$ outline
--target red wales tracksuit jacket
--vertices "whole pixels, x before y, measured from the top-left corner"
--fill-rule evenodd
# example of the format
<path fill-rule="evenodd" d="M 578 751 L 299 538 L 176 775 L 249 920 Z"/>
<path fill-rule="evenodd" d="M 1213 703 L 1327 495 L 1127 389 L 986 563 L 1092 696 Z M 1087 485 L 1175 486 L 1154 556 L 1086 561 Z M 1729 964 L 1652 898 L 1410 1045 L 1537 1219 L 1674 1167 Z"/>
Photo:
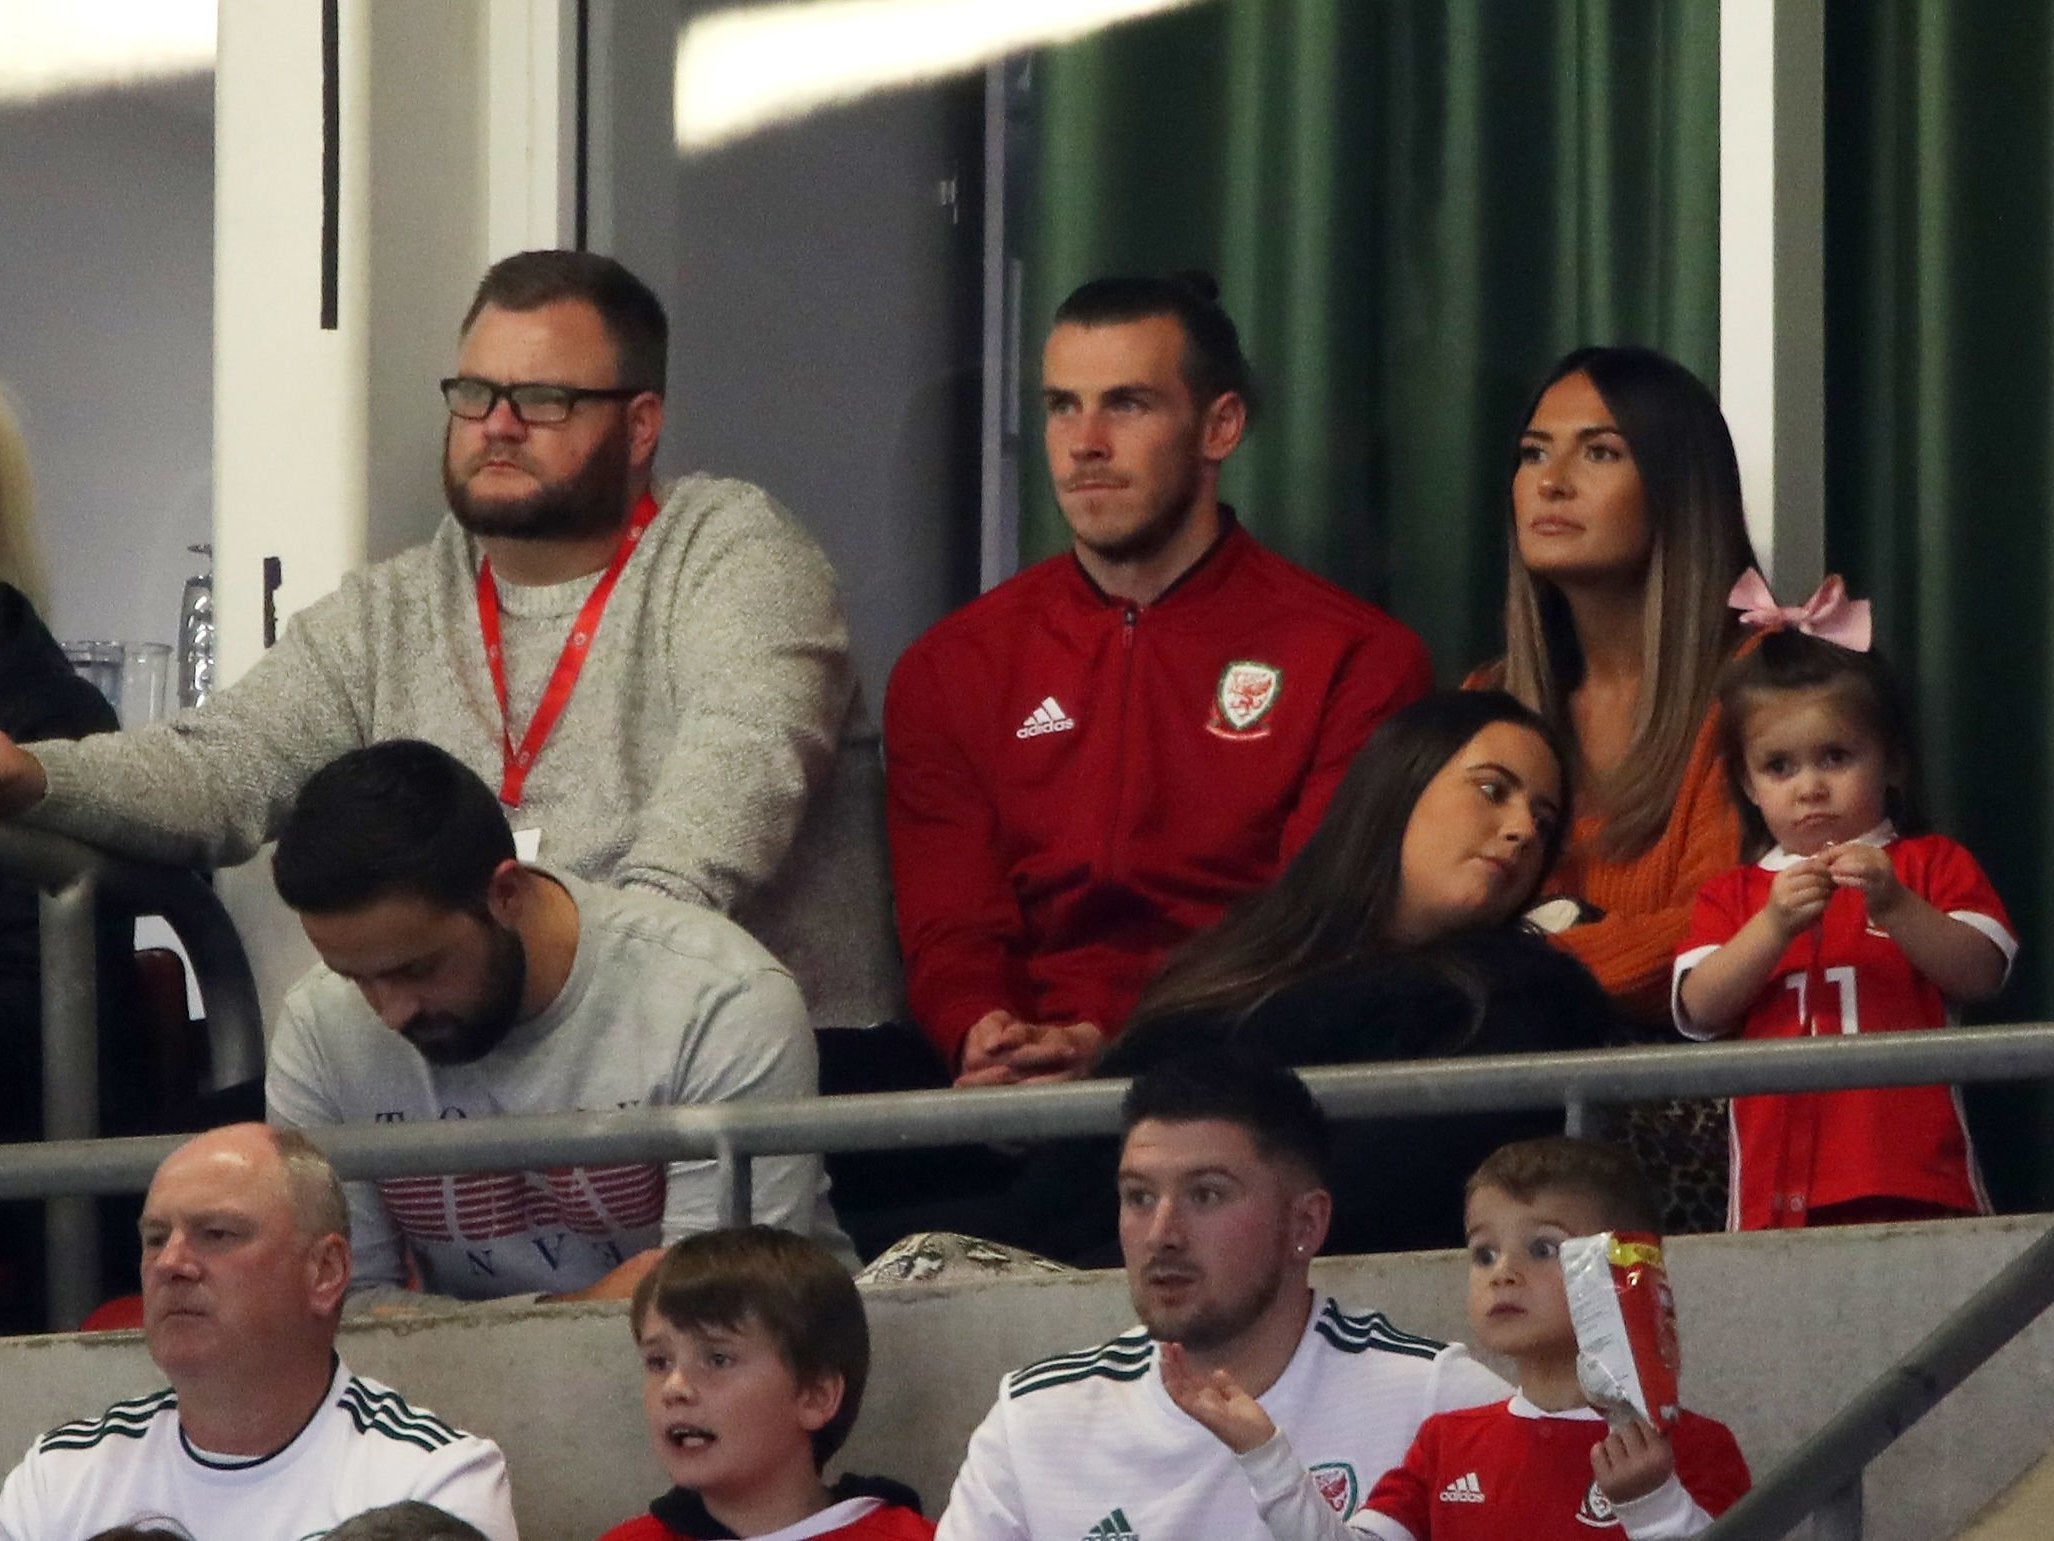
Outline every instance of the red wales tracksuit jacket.
<path fill-rule="evenodd" d="M 1145 608 L 1106 596 L 1068 553 L 1030 568 L 929 629 L 898 661 L 887 691 L 884 726 L 889 827 L 898 922 L 913 1016 L 951 1065 L 973 1023 L 999 1006 L 1035 1022 L 1093 1021 L 1111 1038 L 1169 948 L 1217 918 L 1235 897 L 1272 879 L 1315 827 L 1351 758 L 1377 723 L 1430 688 L 1430 662 L 1419 637 L 1378 609 L 1269 552 L 1235 524 L 1188 573 Z"/>

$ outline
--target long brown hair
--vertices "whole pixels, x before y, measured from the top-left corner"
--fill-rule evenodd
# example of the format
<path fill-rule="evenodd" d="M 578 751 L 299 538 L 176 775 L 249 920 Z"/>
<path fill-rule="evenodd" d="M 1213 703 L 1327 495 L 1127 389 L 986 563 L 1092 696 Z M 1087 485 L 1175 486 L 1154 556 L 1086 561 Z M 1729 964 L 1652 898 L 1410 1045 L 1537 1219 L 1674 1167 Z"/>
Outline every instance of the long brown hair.
<path fill-rule="evenodd" d="M 0 580 L 18 589 L 42 617 L 49 618 L 48 584 L 37 527 L 34 489 L 26 442 L 4 390 L 0 392 Z"/>
<path fill-rule="evenodd" d="M 1628 747 L 1618 767 L 1590 787 L 1606 817 L 1597 852 L 1608 860 L 1628 860 L 1653 846 L 1666 825 L 1701 725 L 1713 702 L 1718 672 L 1739 638 L 1738 619 L 1726 603 L 1732 584 L 1755 560 L 1744 518 L 1739 473 L 1731 437 L 1714 396 L 1689 370 L 1658 352 L 1640 347 L 1588 347 L 1559 360 L 1530 401 L 1520 427 L 1529 422 L 1545 390 L 1571 375 L 1584 374 L 1595 387 L 1625 439 L 1640 477 L 1651 540 L 1643 613 L 1642 680 Z M 1573 742 L 1568 698 L 1583 678 L 1585 663 L 1566 598 L 1552 582 L 1534 576 L 1521 560 L 1516 537 L 1509 543 L 1503 687 Z"/>
<path fill-rule="evenodd" d="M 1504 721 L 1537 733 L 1563 770 L 1566 806 L 1567 764 L 1559 738 L 1538 715 L 1501 691 L 1483 690 L 1433 693 L 1387 719 L 1357 754 L 1316 830 L 1276 883 L 1242 900 L 1216 925 L 1190 939 L 1173 954 L 1137 1005 L 1132 1023 L 1190 1011 L 1245 1013 L 1285 986 L 1397 949 L 1391 938 L 1400 905 L 1402 841 L 1419 797 L 1442 768 L 1486 726 Z M 1566 817 L 1549 829 L 1534 886 L 1536 892 L 1559 852 Z"/>

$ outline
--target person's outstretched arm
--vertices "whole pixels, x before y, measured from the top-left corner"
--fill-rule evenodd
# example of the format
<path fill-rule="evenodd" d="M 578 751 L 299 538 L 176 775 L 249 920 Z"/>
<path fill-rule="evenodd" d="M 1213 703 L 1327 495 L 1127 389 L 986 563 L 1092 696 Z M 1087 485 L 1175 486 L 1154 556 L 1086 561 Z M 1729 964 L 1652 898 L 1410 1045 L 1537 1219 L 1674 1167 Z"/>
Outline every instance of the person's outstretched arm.
<path fill-rule="evenodd" d="M 1176 1405 L 1233 1451 L 1248 1481 L 1264 1522 L 1275 1541 L 1359 1541 L 1365 1534 L 1386 1541 L 1415 1541 L 1410 1532 L 1367 1509 L 1345 1523 L 1329 1504 L 1283 1434 L 1260 1405 L 1225 1369 L 1201 1375 L 1191 1364 L 1181 1344 L 1170 1342 L 1161 1345 L 1159 1360 L 1164 1388 Z"/>
<path fill-rule="evenodd" d="M 181 865 L 231 865 L 249 858 L 272 833 L 308 775 L 332 758 L 365 742 L 362 710 L 370 663 L 350 619 L 360 591 L 349 584 L 294 618 L 283 637 L 241 679 L 219 691 L 203 706 L 141 730 L 23 747 L 0 739 L 0 814 L 135 858 Z"/>

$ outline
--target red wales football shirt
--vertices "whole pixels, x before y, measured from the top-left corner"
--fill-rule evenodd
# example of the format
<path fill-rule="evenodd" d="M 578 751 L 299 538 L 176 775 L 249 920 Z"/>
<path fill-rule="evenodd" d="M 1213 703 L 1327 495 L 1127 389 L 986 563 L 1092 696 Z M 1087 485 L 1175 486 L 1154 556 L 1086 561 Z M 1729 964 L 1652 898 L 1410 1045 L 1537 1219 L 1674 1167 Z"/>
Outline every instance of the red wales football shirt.
<path fill-rule="evenodd" d="M 1751 1485 L 1747 1466 L 1730 1431 L 1723 1424 L 1685 1410 L 1670 1435 L 1677 1469 L 1670 1487 L 1635 1501 L 1634 1527 L 1630 1533 L 1593 1481 L 1590 1452 L 1607 1434 L 1602 1416 L 1588 1407 L 1562 1413 L 1544 1412 L 1521 1395 L 1507 1402 L 1436 1415 L 1424 1421 L 1403 1465 L 1381 1478 L 1350 1527 L 1373 1537 L 1397 1535 L 1385 1521 L 1394 1521 L 1415 1541 L 1569 1541 L 1606 1530 L 1622 1535 L 1690 1535 L 1705 1516 L 1718 1517 Z M 1643 1509 L 1652 1516 L 1649 1527 L 1639 1523 Z"/>
<path fill-rule="evenodd" d="M 1989 1210 L 1955 1088 L 1933 1086 L 1735 1098 L 1731 1104 L 1732 1172 L 1729 1226 L 1739 1230 L 1802 1225 L 1814 1207 L 1873 1197 L 1899 1197 L 1977 1213 Z M 1793 941 L 1745 1018 L 1745 1038 L 1768 1039 L 1944 1027 L 1954 1020 L 1949 1004 L 1886 933 L 1870 924 L 1860 891 L 1836 890 L 1819 922 Z M 1899 839 L 1887 824 L 1862 839 L 1886 848 L 1900 883 L 1938 909 L 1988 937 L 2010 961 L 2018 947 L 2004 906 L 1971 854 L 1940 835 Z M 1729 870 L 1702 889 L 1675 970 L 1675 982 L 1725 942 L 1765 905 L 1775 875 L 1800 859 L 1778 848 L 1755 864 Z M 1673 994 L 1679 1030 L 1703 1038 L 1681 1011 L 1680 995 Z"/>

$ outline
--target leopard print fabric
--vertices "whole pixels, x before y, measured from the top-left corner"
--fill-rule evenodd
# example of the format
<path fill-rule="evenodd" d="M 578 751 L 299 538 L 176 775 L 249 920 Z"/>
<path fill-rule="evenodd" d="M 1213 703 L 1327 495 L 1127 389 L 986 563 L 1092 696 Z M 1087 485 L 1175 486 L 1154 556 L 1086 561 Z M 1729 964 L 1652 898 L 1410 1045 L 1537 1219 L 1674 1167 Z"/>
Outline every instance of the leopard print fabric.
<path fill-rule="evenodd" d="M 1729 1151 L 1727 1103 L 1724 1099 L 1674 1098 L 1609 1109 L 1594 1120 L 1596 1135 L 1626 1144 L 1648 1176 L 1661 1209 L 1663 1233 L 1668 1236 L 1722 1232 L 1727 1224 Z"/>

